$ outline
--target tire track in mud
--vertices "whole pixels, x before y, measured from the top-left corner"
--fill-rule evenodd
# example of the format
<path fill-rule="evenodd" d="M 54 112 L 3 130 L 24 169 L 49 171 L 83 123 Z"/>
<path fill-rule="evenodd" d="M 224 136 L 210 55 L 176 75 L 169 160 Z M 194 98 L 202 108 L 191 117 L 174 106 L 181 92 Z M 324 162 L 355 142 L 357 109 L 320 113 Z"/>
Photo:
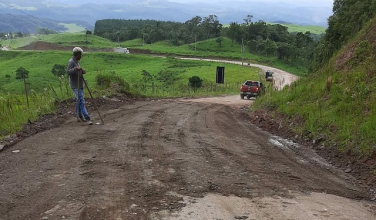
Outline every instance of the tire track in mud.
<path fill-rule="evenodd" d="M 112 129 L 107 129 L 100 126 L 89 127 L 93 130 L 88 133 L 86 146 L 91 146 L 91 155 L 86 156 L 90 162 L 87 167 L 88 173 L 99 173 L 102 175 L 92 176 L 84 185 L 90 189 L 89 197 L 85 199 L 85 203 L 78 219 L 117 219 L 123 215 L 129 202 L 124 200 L 125 192 L 124 188 L 120 187 L 127 182 L 125 180 L 127 171 L 132 170 L 132 164 L 123 157 L 121 157 L 125 147 L 124 143 L 117 141 L 120 138 L 129 137 L 129 132 L 124 132 L 128 125 L 137 125 L 142 118 L 146 117 L 151 113 L 142 109 L 147 108 L 151 104 L 139 103 L 134 107 L 126 106 L 118 110 L 105 114 L 106 124 Z M 120 203 L 125 203 L 121 206 L 117 205 Z"/>
<path fill-rule="evenodd" d="M 170 209 L 176 209 L 181 207 L 181 204 L 177 203 L 182 198 L 175 198 L 172 196 L 166 196 L 169 187 L 163 183 L 172 178 L 168 172 L 168 164 L 164 161 L 169 157 L 169 153 L 164 152 L 162 144 L 166 137 L 161 136 L 161 127 L 163 122 L 166 118 L 166 110 L 175 107 L 164 103 L 157 108 L 151 107 L 151 110 L 142 109 L 147 114 L 140 116 L 136 116 L 140 119 L 132 129 L 128 128 L 119 129 L 119 134 L 113 143 L 120 151 L 114 156 L 114 160 L 127 161 L 128 165 L 128 169 L 126 173 L 112 172 L 105 185 L 106 191 L 110 191 L 108 196 L 112 204 L 108 210 L 101 210 L 100 217 L 107 219 L 146 219 L 145 215 L 149 214 L 152 210 L 157 210 L 166 205 L 167 203 L 162 201 L 170 201 L 168 204 Z M 88 213 L 98 209 L 98 207 L 93 206 L 84 213 Z M 94 218 L 99 218 L 98 213 L 93 215 Z M 84 215 L 81 219 L 87 219 L 88 215 Z M 175 200 L 177 204 L 170 205 Z"/>

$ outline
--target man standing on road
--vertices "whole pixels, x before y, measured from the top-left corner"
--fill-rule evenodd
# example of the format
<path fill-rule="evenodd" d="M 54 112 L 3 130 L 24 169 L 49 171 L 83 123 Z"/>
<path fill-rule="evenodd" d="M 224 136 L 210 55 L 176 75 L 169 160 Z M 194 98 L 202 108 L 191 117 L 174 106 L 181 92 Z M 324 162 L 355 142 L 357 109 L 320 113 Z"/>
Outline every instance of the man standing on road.
<path fill-rule="evenodd" d="M 79 61 L 81 60 L 83 51 L 80 47 L 75 47 L 73 50 L 73 54 L 72 58 L 68 61 L 67 69 L 67 73 L 69 78 L 70 85 L 75 95 L 76 101 L 76 106 L 75 111 L 78 123 L 79 122 L 88 122 L 89 124 L 93 124 L 92 123 L 91 119 L 86 109 L 85 105 L 85 101 L 83 95 L 83 74 L 86 74 L 86 71 L 80 66 Z"/>

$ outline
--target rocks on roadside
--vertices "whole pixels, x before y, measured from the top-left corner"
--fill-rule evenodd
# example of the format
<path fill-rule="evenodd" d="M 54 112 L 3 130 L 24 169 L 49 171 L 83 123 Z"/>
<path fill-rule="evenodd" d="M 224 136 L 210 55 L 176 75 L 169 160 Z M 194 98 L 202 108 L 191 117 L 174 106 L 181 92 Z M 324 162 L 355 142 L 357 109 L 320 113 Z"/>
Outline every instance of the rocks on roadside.
<path fill-rule="evenodd" d="M 349 168 L 345 170 L 345 173 L 349 173 L 353 171 L 351 170 L 353 169 Z"/>
<path fill-rule="evenodd" d="M 4 148 L 4 146 L 2 145 L 0 145 L 0 150 L 1 152 Z"/>

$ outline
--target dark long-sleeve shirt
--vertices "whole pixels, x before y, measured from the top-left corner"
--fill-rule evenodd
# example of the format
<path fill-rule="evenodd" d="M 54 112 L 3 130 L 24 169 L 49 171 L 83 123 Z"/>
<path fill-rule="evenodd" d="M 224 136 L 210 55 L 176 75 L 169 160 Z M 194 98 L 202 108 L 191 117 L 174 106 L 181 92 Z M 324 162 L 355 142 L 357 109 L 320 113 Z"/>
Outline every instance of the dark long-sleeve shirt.
<path fill-rule="evenodd" d="M 77 61 L 72 57 L 68 62 L 67 68 L 67 72 L 69 79 L 70 85 L 72 89 L 83 89 L 83 82 L 82 73 L 78 74 L 79 72 L 77 69 L 80 65 L 78 61 Z M 80 78 L 78 81 L 78 76 L 80 76 Z"/>

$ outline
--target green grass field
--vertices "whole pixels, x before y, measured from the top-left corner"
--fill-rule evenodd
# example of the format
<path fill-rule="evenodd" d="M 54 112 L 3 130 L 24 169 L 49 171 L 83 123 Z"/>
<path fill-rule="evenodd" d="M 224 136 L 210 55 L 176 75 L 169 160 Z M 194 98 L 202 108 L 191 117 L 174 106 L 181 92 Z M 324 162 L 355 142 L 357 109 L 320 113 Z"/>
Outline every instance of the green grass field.
<path fill-rule="evenodd" d="M 226 67 L 226 81 L 232 83 L 239 82 L 257 77 L 258 68 L 243 67 L 238 65 L 212 63 L 196 61 L 186 61 L 169 58 L 162 58 L 139 55 L 130 55 L 110 53 L 90 53 L 84 55 L 81 64 L 89 72 L 86 76 L 90 84 L 94 84 L 96 75 L 102 72 L 107 72 L 111 71 L 122 77 L 131 84 L 143 82 L 141 72 L 145 70 L 157 78 L 159 72 L 173 72 L 175 76 L 174 81 L 176 85 L 188 83 L 188 78 L 195 75 L 199 76 L 207 83 L 215 83 L 215 78 L 216 66 L 220 65 Z M 30 71 L 28 82 L 30 82 L 30 88 L 38 92 L 42 91 L 49 85 L 58 86 L 58 79 L 50 72 L 54 64 L 60 64 L 65 65 L 70 58 L 70 53 L 66 52 L 51 51 L 45 52 L 21 52 L 12 51 L 8 52 L 0 52 L 2 59 L 0 66 L 0 82 L 3 92 L 20 93 L 23 91 L 23 81 L 15 79 L 17 68 L 23 67 Z M 10 74 L 10 78 L 5 77 Z"/>
<path fill-rule="evenodd" d="M 288 31 L 292 33 L 295 32 L 300 32 L 304 33 L 308 31 L 313 34 L 319 35 L 325 33 L 326 28 L 321 26 L 307 25 L 288 24 L 280 24 L 287 27 L 288 27 Z M 269 22 L 267 23 L 273 25 L 278 23 L 274 23 Z"/>

